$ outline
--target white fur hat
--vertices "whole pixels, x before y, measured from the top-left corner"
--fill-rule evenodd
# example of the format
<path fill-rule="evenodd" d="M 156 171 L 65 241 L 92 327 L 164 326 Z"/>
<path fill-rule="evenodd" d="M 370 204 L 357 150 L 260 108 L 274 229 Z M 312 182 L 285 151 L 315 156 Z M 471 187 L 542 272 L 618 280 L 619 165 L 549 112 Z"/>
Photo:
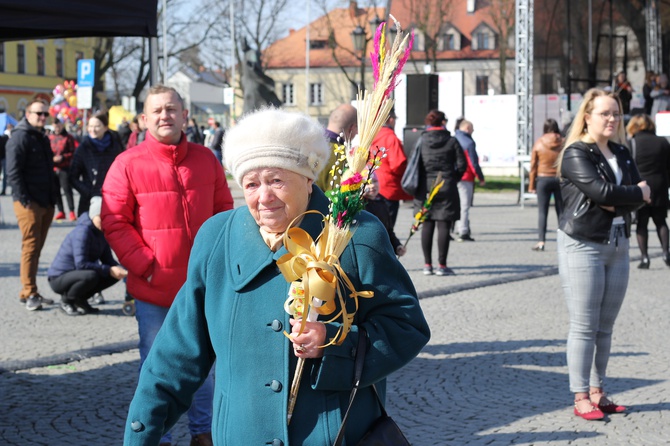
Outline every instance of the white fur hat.
<path fill-rule="evenodd" d="M 232 173 L 237 183 L 241 185 L 243 176 L 251 170 L 259 168 L 282 168 L 299 174 L 314 180 L 325 166 L 330 156 L 331 148 L 326 138 L 324 128 L 315 120 L 301 113 L 290 112 L 273 108 L 265 108 L 247 115 L 234 127 L 227 132 L 223 146 L 226 168 Z"/>

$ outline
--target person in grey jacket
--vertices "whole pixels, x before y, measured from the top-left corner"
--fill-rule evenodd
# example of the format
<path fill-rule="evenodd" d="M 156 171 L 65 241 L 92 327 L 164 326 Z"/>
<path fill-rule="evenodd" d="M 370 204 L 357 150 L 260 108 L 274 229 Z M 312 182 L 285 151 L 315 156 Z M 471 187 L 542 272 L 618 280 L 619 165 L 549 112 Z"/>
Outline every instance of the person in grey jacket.
<path fill-rule="evenodd" d="M 670 89 L 667 75 L 663 74 L 657 76 L 656 86 L 650 91 L 650 96 L 653 100 L 651 111 L 651 116 L 654 120 L 658 112 L 670 110 Z"/>
<path fill-rule="evenodd" d="M 467 163 L 467 168 L 457 185 L 460 199 L 461 212 L 457 230 L 458 236 L 457 241 L 474 241 L 471 235 L 470 226 L 469 211 L 473 201 L 474 191 L 474 181 L 476 177 L 479 181 L 480 186 L 485 186 L 485 178 L 479 163 L 479 158 L 476 149 L 476 144 L 472 137 L 474 130 L 474 125 L 469 121 L 463 118 L 455 132 L 455 137 L 463 150 Z"/>

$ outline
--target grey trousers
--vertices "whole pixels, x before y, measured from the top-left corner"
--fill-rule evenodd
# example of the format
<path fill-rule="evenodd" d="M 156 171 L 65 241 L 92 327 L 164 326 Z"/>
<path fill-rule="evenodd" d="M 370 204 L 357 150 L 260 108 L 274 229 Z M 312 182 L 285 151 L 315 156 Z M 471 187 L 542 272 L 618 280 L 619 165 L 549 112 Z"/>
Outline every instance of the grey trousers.
<path fill-rule="evenodd" d="M 613 229 L 609 245 L 575 239 L 559 230 L 557 236 L 559 271 L 569 313 L 569 331 L 567 343 L 567 360 L 569 375 L 569 384 L 571 392 L 588 392 L 590 387 L 602 387 L 610 354 L 612 330 L 624 298 L 629 278 L 629 242 L 622 230 L 622 225 Z"/>
<path fill-rule="evenodd" d="M 460 218 L 457 224 L 456 232 L 462 236 L 470 234 L 470 226 L 469 215 L 473 200 L 474 190 L 474 182 L 468 181 L 459 181 L 457 184 L 459 194 L 461 214 L 460 212 Z"/>

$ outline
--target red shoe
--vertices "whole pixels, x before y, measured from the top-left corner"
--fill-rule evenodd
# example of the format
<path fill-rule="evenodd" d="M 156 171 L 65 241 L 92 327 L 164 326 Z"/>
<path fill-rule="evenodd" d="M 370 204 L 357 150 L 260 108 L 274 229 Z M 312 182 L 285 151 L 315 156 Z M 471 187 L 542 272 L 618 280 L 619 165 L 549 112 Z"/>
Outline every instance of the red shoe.
<path fill-rule="evenodd" d="M 72 221 L 76 221 L 77 218 L 74 212 L 72 211 L 70 211 L 69 216 L 69 220 Z M 64 216 L 61 218 L 65 218 Z"/>
<path fill-rule="evenodd" d="M 618 405 L 608 400 L 608 404 L 602 404 L 598 403 L 597 406 L 602 412 L 610 414 L 624 412 L 627 408 L 624 406 Z M 606 397 L 606 393 L 601 390 L 596 391 L 589 392 L 592 395 L 596 394 L 601 396 L 601 400 Z"/>
<path fill-rule="evenodd" d="M 581 401 L 587 400 L 589 398 L 585 397 L 575 401 L 574 412 L 575 415 L 589 421 L 594 420 L 599 420 L 604 418 L 604 413 L 597 406 L 592 403 L 591 404 L 592 407 L 590 411 L 586 412 L 580 412 L 577 407 L 577 403 Z"/>
<path fill-rule="evenodd" d="M 624 412 L 627 408 L 624 406 L 618 405 L 614 403 L 609 403 L 611 404 L 604 405 L 598 404 L 598 406 L 597 406 L 602 412 L 611 414 Z"/>
<path fill-rule="evenodd" d="M 63 220 L 65 219 L 65 215 L 64 212 L 61 211 L 57 213 L 54 218 L 56 220 Z"/>

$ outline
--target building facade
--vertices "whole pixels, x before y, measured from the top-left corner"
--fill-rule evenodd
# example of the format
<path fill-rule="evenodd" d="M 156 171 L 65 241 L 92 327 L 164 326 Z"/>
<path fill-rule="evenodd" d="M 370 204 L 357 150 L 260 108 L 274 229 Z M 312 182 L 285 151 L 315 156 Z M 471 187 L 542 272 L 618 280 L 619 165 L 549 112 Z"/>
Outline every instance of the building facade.
<path fill-rule="evenodd" d="M 22 117 L 28 102 L 36 96 L 51 102 L 53 96 L 52 92 L 56 85 L 62 84 L 64 80 L 77 80 L 77 63 L 79 59 L 89 59 L 93 57 L 94 38 L 71 38 L 69 39 L 60 39 L 17 41 L 0 42 L 0 112 L 6 112 L 18 119 Z"/>

